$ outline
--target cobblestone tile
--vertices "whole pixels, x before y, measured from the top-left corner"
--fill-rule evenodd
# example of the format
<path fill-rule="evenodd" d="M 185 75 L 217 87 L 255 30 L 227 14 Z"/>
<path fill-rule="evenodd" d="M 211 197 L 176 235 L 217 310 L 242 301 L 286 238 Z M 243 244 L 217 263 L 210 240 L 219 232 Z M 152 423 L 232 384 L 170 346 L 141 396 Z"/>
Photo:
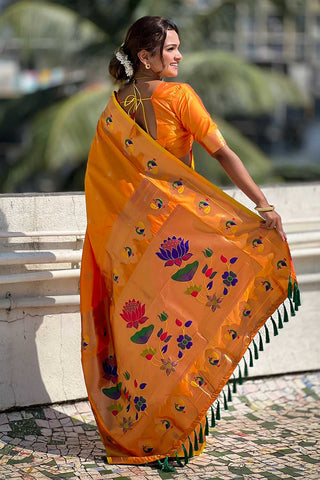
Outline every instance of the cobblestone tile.
<path fill-rule="evenodd" d="M 108 465 L 101 459 L 105 454 L 88 401 L 34 408 L 0 414 L 0 480 L 61 480 L 66 479 L 97 480 L 151 480 L 170 479 L 189 480 L 267 480 L 315 480 L 320 478 L 320 433 L 319 429 L 320 385 L 320 373 L 312 373 L 246 381 L 238 389 L 238 395 L 233 396 L 233 402 L 227 411 L 222 411 L 222 419 L 210 428 L 210 434 L 207 438 L 207 446 L 202 455 L 194 458 L 183 468 L 176 467 L 176 472 L 163 472 L 152 466 Z"/>

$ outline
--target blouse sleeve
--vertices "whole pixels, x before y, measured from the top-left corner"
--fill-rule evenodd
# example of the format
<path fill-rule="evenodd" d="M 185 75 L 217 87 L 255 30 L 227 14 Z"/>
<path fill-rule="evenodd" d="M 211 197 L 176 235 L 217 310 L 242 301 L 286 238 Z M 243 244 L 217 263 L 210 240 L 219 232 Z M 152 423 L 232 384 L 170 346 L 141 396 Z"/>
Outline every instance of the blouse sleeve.
<path fill-rule="evenodd" d="M 200 98 L 190 86 L 186 84 L 180 84 L 181 88 L 177 96 L 177 114 L 184 128 L 191 133 L 195 140 L 211 155 L 225 145 L 226 145 L 226 142 L 218 128 L 205 108 Z"/>

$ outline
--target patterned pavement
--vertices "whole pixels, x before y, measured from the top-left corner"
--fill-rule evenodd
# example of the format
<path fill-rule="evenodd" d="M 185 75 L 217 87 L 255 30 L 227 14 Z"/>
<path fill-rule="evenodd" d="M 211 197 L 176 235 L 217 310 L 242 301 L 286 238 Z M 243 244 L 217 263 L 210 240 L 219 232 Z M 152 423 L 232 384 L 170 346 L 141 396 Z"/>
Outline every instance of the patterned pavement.
<path fill-rule="evenodd" d="M 115 480 L 145 480 L 172 479 L 187 480 L 193 479 L 218 480 L 235 479 L 252 480 L 264 479 L 274 480 L 283 479 L 320 480 L 320 372 L 250 380 L 246 380 L 243 385 L 238 387 L 238 394 L 234 396 L 228 411 L 222 411 L 222 418 L 211 431 L 207 439 L 207 446 L 201 456 L 193 458 L 184 468 L 176 466 L 176 472 L 164 472 L 154 467 L 106 465 L 102 458 L 105 453 L 98 435 L 89 403 L 85 401 L 0 413 L 0 479 L 21 480 L 75 479 L 88 480 L 110 479 Z"/>

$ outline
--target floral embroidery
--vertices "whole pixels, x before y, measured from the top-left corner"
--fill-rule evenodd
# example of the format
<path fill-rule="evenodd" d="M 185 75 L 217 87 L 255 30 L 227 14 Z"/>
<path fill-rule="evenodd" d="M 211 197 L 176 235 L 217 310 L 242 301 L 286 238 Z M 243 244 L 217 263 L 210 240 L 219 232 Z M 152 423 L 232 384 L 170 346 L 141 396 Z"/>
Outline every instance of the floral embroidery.
<path fill-rule="evenodd" d="M 161 370 L 165 370 L 167 376 L 168 376 L 172 373 L 175 372 L 175 367 L 177 366 L 177 362 L 173 361 L 170 357 L 166 359 L 161 359 L 162 364 L 160 368 Z"/>
<path fill-rule="evenodd" d="M 190 259 L 193 253 L 189 253 L 189 241 L 184 242 L 184 240 L 180 237 L 173 236 L 172 238 L 170 237 L 162 243 L 160 248 L 160 252 L 156 252 L 156 255 L 162 260 L 166 260 L 165 266 L 171 266 L 175 264 L 180 267 L 182 263 L 182 261 L 186 261 Z"/>
<path fill-rule="evenodd" d="M 221 303 L 223 299 L 220 297 L 217 298 L 216 294 L 214 294 L 211 296 L 207 295 L 208 302 L 206 303 L 206 307 L 207 306 L 211 307 L 212 312 L 215 312 L 217 308 L 221 308 L 219 304 Z"/>
<path fill-rule="evenodd" d="M 116 356 L 112 355 L 103 361 L 102 366 L 105 374 L 103 378 L 110 381 L 115 384 L 116 383 L 118 378 L 117 369 Z"/>
<path fill-rule="evenodd" d="M 180 401 L 178 403 L 177 401 L 174 405 L 175 410 L 181 413 L 186 413 L 185 408 L 186 410 L 186 408 L 185 404 Z"/>
<path fill-rule="evenodd" d="M 142 450 L 143 448 L 143 452 L 148 454 L 152 452 L 153 451 L 153 447 L 150 445 L 143 445 Z"/>
<path fill-rule="evenodd" d="M 182 194 L 184 190 L 184 186 L 182 181 L 181 180 L 181 179 L 177 180 L 172 183 L 173 190 L 174 189 L 180 194 Z"/>
<path fill-rule="evenodd" d="M 282 268 L 283 267 L 287 267 L 286 258 L 282 259 L 284 260 L 279 260 L 277 263 L 277 268 L 278 270 Z"/>
<path fill-rule="evenodd" d="M 131 418 L 131 416 L 127 417 L 129 418 L 123 417 L 122 423 L 120 423 L 120 427 L 123 429 L 123 433 L 125 433 L 129 430 L 132 430 L 132 425 L 133 427 L 134 422 Z"/>
<path fill-rule="evenodd" d="M 148 170 L 155 174 L 158 173 L 158 165 L 155 158 L 154 159 L 147 162 L 147 166 Z"/>
<path fill-rule="evenodd" d="M 114 404 L 107 408 L 108 412 L 109 410 L 113 416 L 117 416 L 123 409 L 123 407 L 119 402 L 118 404 Z"/>
<path fill-rule="evenodd" d="M 145 304 L 141 306 L 141 302 L 133 299 L 126 302 L 120 315 L 127 323 L 128 329 L 133 327 L 137 329 L 139 325 L 144 323 L 149 318 L 145 314 Z"/>
<path fill-rule="evenodd" d="M 190 295 L 194 297 L 198 296 L 199 292 L 201 291 L 202 287 L 201 285 L 195 285 L 188 287 L 186 291 L 184 293 L 188 295 Z"/>
<path fill-rule="evenodd" d="M 232 340 L 239 339 L 239 337 L 236 330 L 232 329 L 230 329 L 226 331 L 228 332 L 226 334 L 225 332 L 224 338 L 227 340 Z"/>
<path fill-rule="evenodd" d="M 131 247 L 127 246 L 126 247 L 125 246 L 121 252 L 122 257 L 127 260 L 133 257 L 134 255 L 134 253 Z"/>
<path fill-rule="evenodd" d="M 183 335 L 181 333 L 177 339 L 178 345 L 182 350 L 189 349 L 190 349 L 193 344 L 192 342 L 192 338 L 188 335 L 187 334 Z"/>
<path fill-rule="evenodd" d="M 128 137 L 125 141 L 125 146 L 132 151 L 133 149 L 133 141 L 129 138 Z"/>
<path fill-rule="evenodd" d="M 152 208 L 154 210 L 160 210 L 161 208 L 165 208 L 165 206 L 163 200 L 159 198 L 155 198 L 150 204 L 150 208 Z"/>
<path fill-rule="evenodd" d="M 89 342 L 89 337 L 86 335 L 85 334 L 82 338 L 82 347 L 84 348 L 88 346 Z"/>
<path fill-rule="evenodd" d="M 200 210 L 201 211 L 206 214 L 209 214 L 211 209 L 210 205 L 208 201 L 208 199 L 204 200 L 206 201 L 200 201 L 198 205 L 198 206 Z"/>
<path fill-rule="evenodd" d="M 137 224 L 136 228 L 135 226 L 135 231 L 139 236 L 141 235 L 145 236 L 145 229 L 146 229 L 145 225 L 142 221 L 138 221 Z"/>
<path fill-rule="evenodd" d="M 102 393 L 108 397 L 114 400 L 118 400 L 121 396 L 121 392 L 122 382 L 120 382 L 114 387 L 106 388 L 102 388 Z"/>
<path fill-rule="evenodd" d="M 229 272 L 227 271 L 226 270 L 222 276 L 223 280 L 223 283 L 229 287 L 231 286 L 235 286 L 238 281 L 237 276 L 237 274 L 232 271 Z"/>
<path fill-rule="evenodd" d="M 146 399 L 144 397 L 140 396 L 141 397 L 136 396 L 134 399 L 135 407 L 138 412 L 143 411 L 147 408 L 146 401 Z"/>
<path fill-rule="evenodd" d="M 220 357 L 218 353 L 214 351 L 212 351 L 211 356 L 208 357 L 208 362 L 209 360 L 210 365 L 219 367 L 220 365 Z"/>
<path fill-rule="evenodd" d="M 112 277 L 114 282 L 117 283 L 119 282 L 119 275 L 117 270 L 115 268 L 113 271 Z"/>
<path fill-rule="evenodd" d="M 154 325 L 150 325 L 148 326 L 143 328 L 135 333 L 130 339 L 133 343 L 140 344 L 146 344 L 151 336 L 154 329 Z"/>
<path fill-rule="evenodd" d="M 141 354 L 141 356 L 147 359 L 147 360 L 151 360 L 155 354 L 156 354 L 157 350 L 152 348 L 148 348 L 144 350 L 143 350 Z"/>
<path fill-rule="evenodd" d="M 225 224 L 225 225 L 227 229 L 231 229 L 232 227 L 236 226 L 236 224 L 234 220 L 228 220 Z"/>

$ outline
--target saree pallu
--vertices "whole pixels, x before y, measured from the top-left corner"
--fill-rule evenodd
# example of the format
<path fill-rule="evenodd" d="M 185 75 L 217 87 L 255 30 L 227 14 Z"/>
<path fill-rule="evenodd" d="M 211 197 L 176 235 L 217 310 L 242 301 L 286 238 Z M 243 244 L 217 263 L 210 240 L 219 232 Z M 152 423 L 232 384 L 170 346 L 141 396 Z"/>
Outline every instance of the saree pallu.
<path fill-rule="evenodd" d="M 248 349 L 252 363 L 253 353 L 249 346 L 253 341 L 254 357 L 259 351 L 253 337 L 269 342 L 269 331 L 266 324 L 261 336 L 260 329 L 278 307 L 278 323 L 288 320 L 287 307 L 281 305 L 287 297 L 292 316 L 300 304 L 299 293 L 288 246 L 275 231 L 262 228 L 260 218 L 213 185 L 164 149 L 129 118 L 113 95 L 100 118 L 90 152 L 85 183 L 88 221 L 81 270 L 82 362 L 89 397 L 109 463 L 143 464 L 168 457 L 187 458 L 202 451 L 208 429 L 207 411 L 216 399 L 226 403 L 230 398 L 230 378 L 236 368 L 232 382 L 240 382 L 248 367 L 244 355 Z M 274 334 L 278 327 L 272 319 Z M 216 417 L 221 404 L 217 403 Z"/>

